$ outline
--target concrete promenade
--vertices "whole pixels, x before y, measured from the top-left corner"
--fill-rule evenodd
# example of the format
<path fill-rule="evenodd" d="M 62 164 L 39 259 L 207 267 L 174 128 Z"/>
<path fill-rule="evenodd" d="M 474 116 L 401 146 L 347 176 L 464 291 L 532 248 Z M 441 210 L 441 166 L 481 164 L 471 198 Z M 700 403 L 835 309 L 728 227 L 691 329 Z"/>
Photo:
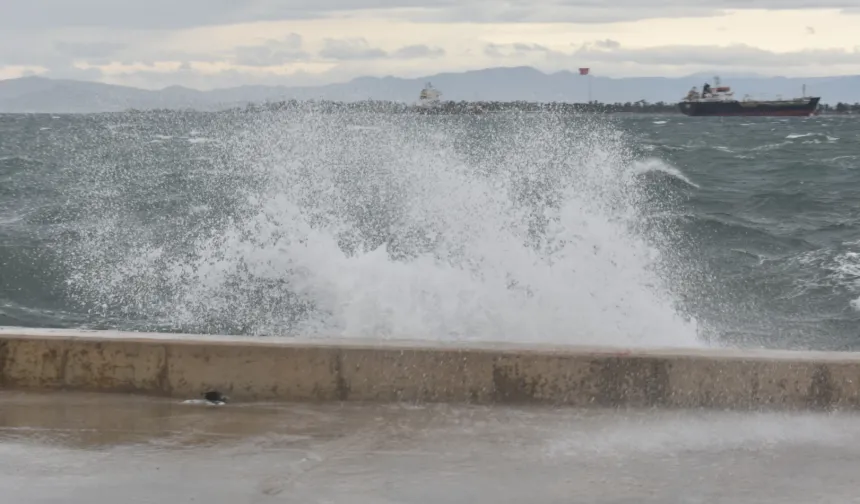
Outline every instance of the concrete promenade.
<path fill-rule="evenodd" d="M 860 470 L 860 418 L 856 413 L 582 409 L 535 406 L 418 405 L 366 403 L 238 403 L 216 406 L 184 403 L 182 399 L 99 393 L 0 391 L 0 501 L 4 504 L 202 503 L 211 504 L 264 503 L 329 504 L 555 504 L 586 503 L 618 504 L 857 503 Z"/>
<path fill-rule="evenodd" d="M 206 336 L 5 328 L 0 331 L 0 388 L 132 393 L 168 397 L 192 397 L 214 388 L 238 401 L 343 401 L 561 405 L 579 407 L 632 407 L 820 410 L 825 409 L 857 409 L 860 404 L 860 353 L 669 349 L 635 350 L 484 343 L 437 343 L 433 342 L 224 338 Z"/>
<path fill-rule="evenodd" d="M 859 354 L 738 350 L 629 350 L 538 345 L 234 338 L 186 335 L 0 328 L 0 485 L 3 504 L 135 502 L 420 504 L 453 503 L 761 503 L 856 502 L 860 455 L 860 361 Z M 199 401 L 202 392 L 214 388 L 232 397 L 224 406 Z"/>

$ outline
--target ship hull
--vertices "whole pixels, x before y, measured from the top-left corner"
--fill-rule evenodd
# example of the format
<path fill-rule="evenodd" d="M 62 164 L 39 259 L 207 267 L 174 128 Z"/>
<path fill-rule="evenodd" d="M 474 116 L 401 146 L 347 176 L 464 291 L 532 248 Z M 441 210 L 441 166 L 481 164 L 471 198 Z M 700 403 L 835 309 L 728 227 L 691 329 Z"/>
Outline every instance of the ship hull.
<path fill-rule="evenodd" d="M 682 102 L 678 105 L 681 112 L 688 116 L 759 116 L 764 117 L 783 116 L 796 116 L 800 117 L 812 115 L 816 112 L 820 97 L 813 97 L 802 101 L 755 101 L 745 102 L 735 101 L 713 102 Z"/>

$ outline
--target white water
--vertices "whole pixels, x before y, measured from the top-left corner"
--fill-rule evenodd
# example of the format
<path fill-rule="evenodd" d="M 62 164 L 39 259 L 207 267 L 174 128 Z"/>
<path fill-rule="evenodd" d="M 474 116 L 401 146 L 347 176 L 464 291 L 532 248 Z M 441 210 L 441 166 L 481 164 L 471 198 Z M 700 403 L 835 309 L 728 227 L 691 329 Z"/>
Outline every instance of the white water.
<path fill-rule="evenodd" d="M 499 128 L 465 146 L 463 136 L 476 134 L 465 126 L 441 125 L 438 118 L 357 124 L 353 117 L 309 114 L 268 117 L 242 133 L 232 132 L 223 140 L 240 164 L 233 168 L 262 183 L 246 187 L 247 203 L 241 217 L 194 242 L 192 255 L 166 257 L 162 247 L 130 247 L 122 262 L 94 275 L 78 274 L 72 281 L 78 289 L 109 303 L 123 302 L 139 313 L 157 313 L 160 322 L 185 327 L 220 321 L 241 323 L 249 334 L 292 334 L 381 338 L 456 339 L 648 346 L 697 346 L 696 323 L 677 316 L 667 287 L 653 269 L 661 257 L 648 242 L 660 242 L 664 237 L 637 235 L 643 189 L 637 174 L 662 167 L 657 163 L 632 160 L 621 133 L 590 120 L 572 128 L 551 117 L 533 117 L 520 127 Z M 99 239 L 121 234 L 105 220 Z M 530 233 L 530 222 L 545 221 L 544 230 Z M 84 242 L 76 253 L 83 254 L 94 244 Z M 134 290 L 128 288 L 128 278 L 140 279 Z"/>

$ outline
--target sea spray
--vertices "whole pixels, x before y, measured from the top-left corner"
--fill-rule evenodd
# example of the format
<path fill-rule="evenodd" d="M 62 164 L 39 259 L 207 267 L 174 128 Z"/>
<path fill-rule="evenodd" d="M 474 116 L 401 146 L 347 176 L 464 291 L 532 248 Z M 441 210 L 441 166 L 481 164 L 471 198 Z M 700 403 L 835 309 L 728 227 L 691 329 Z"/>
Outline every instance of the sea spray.
<path fill-rule="evenodd" d="M 467 117 L 392 116 L 354 113 L 328 114 L 302 110 L 285 113 L 260 113 L 214 125 L 210 133 L 220 141 L 199 143 L 200 154 L 217 160 L 204 175 L 172 185 L 144 180 L 159 173 L 156 166 L 133 174 L 142 180 L 117 182 L 117 175 L 127 167 L 100 165 L 99 178 L 112 189 L 100 212 L 81 222 L 65 246 L 67 295 L 106 317 L 129 317 L 159 329 L 256 335 L 270 334 L 425 339 L 458 339 L 650 346 L 697 346 L 696 322 L 679 316 L 672 288 L 658 272 L 668 266 L 657 249 L 664 239 L 657 228 L 641 225 L 648 196 L 638 176 L 644 168 L 632 155 L 624 135 L 605 118 L 543 114 Z M 146 184 L 166 192 L 150 200 L 151 204 L 176 204 L 172 220 L 150 220 L 123 190 L 139 191 Z M 137 156 L 146 159 L 146 147 L 137 147 Z"/>

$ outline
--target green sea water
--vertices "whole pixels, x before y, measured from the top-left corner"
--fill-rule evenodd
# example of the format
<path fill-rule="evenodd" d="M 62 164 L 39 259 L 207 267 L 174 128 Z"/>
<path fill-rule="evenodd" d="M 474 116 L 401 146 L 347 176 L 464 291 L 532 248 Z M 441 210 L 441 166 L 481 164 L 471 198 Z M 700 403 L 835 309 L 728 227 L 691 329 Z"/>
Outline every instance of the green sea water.
<path fill-rule="evenodd" d="M 289 111 L 277 113 L 190 114 L 0 115 L 0 325 L 226 333 L 259 337 L 281 335 L 562 342 L 635 346 L 737 345 L 791 348 L 860 349 L 860 121 L 847 115 L 800 118 L 690 118 L 679 115 L 570 116 L 514 113 L 446 117 Z"/>

